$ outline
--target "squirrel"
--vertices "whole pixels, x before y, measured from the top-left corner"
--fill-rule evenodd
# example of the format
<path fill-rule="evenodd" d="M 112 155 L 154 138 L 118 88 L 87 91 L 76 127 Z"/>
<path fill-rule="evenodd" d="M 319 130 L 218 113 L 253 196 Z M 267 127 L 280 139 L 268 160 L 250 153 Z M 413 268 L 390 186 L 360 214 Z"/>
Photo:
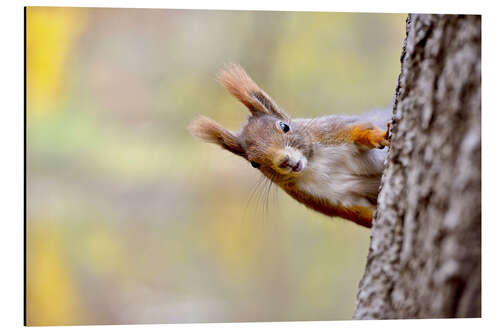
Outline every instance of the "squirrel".
<path fill-rule="evenodd" d="M 314 210 L 331 217 L 340 217 L 371 229 L 373 214 L 376 208 L 379 186 L 389 139 L 391 110 L 378 110 L 362 115 L 332 115 L 308 119 L 302 118 L 292 118 L 279 107 L 250 77 L 240 65 L 230 64 L 217 75 L 217 80 L 235 97 L 247 107 L 251 114 L 239 132 L 230 131 L 208 117 L 198 116 L 191 123 L 188 128 L 192 135 L 210 143 L 216 144 L 228 151 L 244 158 L 254 167 L 297 201 Z M 387 126 L 386 131 L 379 128 Z"/>

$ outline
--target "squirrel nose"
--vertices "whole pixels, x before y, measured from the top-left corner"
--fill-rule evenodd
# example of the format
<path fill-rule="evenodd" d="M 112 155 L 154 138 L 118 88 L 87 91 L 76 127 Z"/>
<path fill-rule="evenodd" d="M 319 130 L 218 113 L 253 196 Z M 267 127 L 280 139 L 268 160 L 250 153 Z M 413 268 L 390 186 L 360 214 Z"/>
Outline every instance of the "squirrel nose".
<path fill-rule="evenodd" d="M 292 167 L 290 159 L 290 156 L 289 155 L 285 155 L 285 156 L 279 165 L 280 168 L 283 168 Z"/>
<path fill-rule="evenodd" d="M 294 148 L 288 147 L 276 153 L 275 158 L 273 162 L 274 168 L 280 173 L 289 174 L 290 172 L 299 173 L 306 167 L 307 161 L 304 157 L 301 152 Z"/>

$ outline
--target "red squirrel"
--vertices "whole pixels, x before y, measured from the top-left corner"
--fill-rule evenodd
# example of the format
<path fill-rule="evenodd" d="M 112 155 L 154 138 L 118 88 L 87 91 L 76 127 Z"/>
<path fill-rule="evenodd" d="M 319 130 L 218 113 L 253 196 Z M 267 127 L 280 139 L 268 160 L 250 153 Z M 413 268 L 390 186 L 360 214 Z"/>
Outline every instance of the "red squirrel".
<path fill-rule="evenodd" d="M 381 110 L 358 116 L 333 115 L 307 119 L 290 117 L 252 80 L 242 67 L 233 63 L 220 72 L 217 79 L 229 92 L 247 107 L 251 114 L 239 132 L 232 132 L 208 117 L 199 116 L 192 121 L 189 127 L 191 134 L 208 142 L 213 143 L 247 160 L 250 164 L 296 200 L 310 208 L 326 215 L 342 217 L 368 228 L 372 226 L 373 214 L 376 208 L 379 186 L 389 139 L 389 121 L 392 115 L 391 110 Z M 379 126 L 386 126 L 387 130 L 382 130 Z"/>

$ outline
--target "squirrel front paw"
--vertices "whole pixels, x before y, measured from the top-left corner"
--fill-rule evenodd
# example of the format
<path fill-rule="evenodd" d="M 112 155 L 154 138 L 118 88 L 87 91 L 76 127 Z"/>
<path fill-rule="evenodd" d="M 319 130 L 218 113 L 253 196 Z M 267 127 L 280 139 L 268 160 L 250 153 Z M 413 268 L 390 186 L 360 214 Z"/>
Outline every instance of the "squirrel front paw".
<path fill-rule="evenodd" d="M 386 132 L 373 125 L 357 125 L 352 128 L 351 135 L 353 142 L 361 146 L 371 149 L 375 148 L 382 149 L 390 144 L 389 138 L 390 126 L 390 122 L 388 122 Z"/>

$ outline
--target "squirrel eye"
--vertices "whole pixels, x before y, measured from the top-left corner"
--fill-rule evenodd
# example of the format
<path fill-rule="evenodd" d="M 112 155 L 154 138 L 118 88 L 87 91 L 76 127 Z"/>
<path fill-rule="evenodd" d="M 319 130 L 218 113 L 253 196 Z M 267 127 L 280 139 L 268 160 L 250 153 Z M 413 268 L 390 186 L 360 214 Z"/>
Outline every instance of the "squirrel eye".
<path fill-rule="evenodd" d="M 256 162 L 252 161 L 250 162 L 252 166 L 252 167 L 256 168 L 260 168 L 260 164 Z"/>
<path fill-rule="evenodd" d="M 287 124 L 283 122 L 279 122 L 279 125 L 283 132 L 286 133 L 290 130 L 289 124 L 288 126 Z"/>

